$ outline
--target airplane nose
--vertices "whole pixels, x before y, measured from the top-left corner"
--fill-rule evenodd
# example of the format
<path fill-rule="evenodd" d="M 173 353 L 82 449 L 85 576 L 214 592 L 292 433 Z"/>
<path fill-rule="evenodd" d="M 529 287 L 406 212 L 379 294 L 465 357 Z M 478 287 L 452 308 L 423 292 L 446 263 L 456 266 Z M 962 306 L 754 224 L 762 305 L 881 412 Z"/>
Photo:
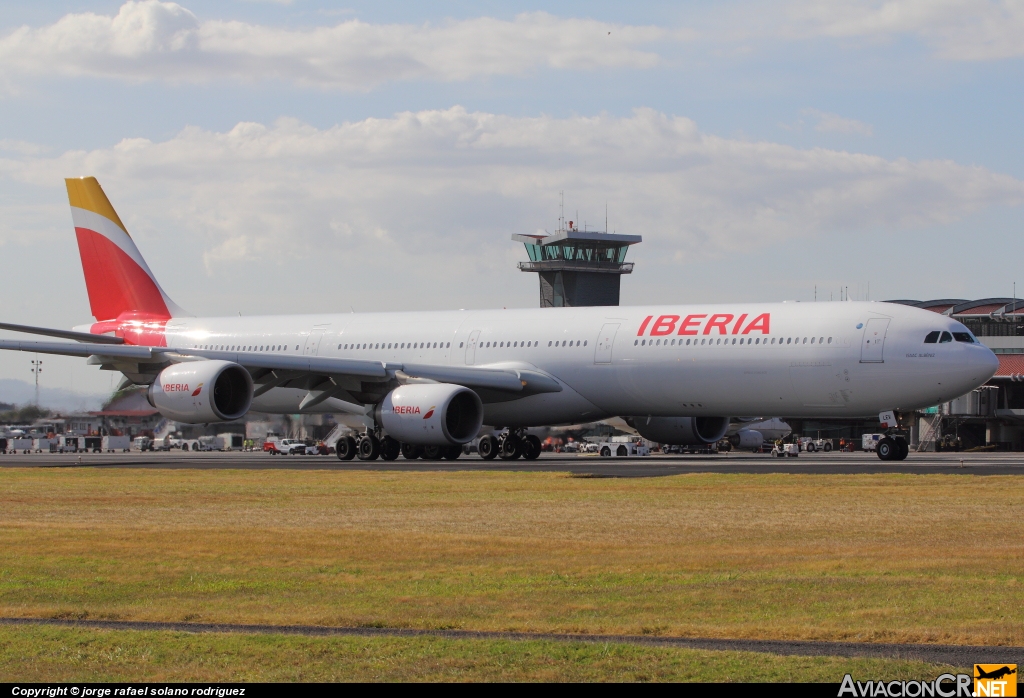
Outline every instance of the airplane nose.
<path fill-rule="evenodd" d="M 971 368 L 977 368 L 984 372 L 985 381 L 989 380 L 997 371 L 999 367 L 999 359 L 993 352 L 986 347 L 984 351 L 972 352 L 972 357 L 970 361 Z"/>

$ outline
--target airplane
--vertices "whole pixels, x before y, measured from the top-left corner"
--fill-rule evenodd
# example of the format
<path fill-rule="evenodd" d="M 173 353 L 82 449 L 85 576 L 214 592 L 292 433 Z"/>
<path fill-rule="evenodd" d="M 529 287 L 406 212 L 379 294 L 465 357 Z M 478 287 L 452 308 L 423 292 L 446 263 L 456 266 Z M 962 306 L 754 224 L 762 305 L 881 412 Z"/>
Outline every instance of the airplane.
<path fill-rule="evenodd" d="M 367 428 L 360 436 L 340 438 L 335 449 L 339 459 L 456 458 L 486 423 L 501 433 L 480 439 L 482 457 L 538 458 L 541 444 L 527 427 L 588 422 L 614 417 L 629 418 L 643 437 L 662 443 L 711 444 L 725 436 L 734 415 L 784 414 L 794 417 L 863 417 L 924 408 L 956 398 L 985 383 L 999 367 L 997 357 L 956 320 L 918 308 L 877 302 L 803 303 L 798 302 L 367 313 L 241 317 L 194 317 L 177 306 L 162 288 L 96 179 L 87 177 L 65 180 L 94 322 L 63 330 L 3 323 L 0 328 L 72 341 L 0 341 L 0 349 L 83 357 L 102 370 L 120 371 L 128 382 L 147 387 L 148 401 L 167 418 L 188 424 L 239 420 L 251 409 L 269 413 L 339 413 L 357 416 Z M 883 459 L 904 459 L 909 449 L 903 439 L 886 437 Z"/>
<path fill-rule="evenodd" d="M 992 679 L 997 680 L 1009 675 L 1017 673 L 1016 668 L 1011 669 L 1009 666 L 1003 666 L 990 672 L 987 672 L 981 669 L 980 666 L 976 665 L 975 669 L 977 676 L 974 677 L 977 679 Z"/>

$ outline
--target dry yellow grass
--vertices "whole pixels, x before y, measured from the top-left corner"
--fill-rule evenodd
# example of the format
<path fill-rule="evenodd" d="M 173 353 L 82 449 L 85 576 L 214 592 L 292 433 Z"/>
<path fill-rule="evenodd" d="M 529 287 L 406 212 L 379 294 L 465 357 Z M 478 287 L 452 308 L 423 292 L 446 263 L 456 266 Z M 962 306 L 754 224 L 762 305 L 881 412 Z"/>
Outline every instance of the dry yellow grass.
<path fill-rule="evenodd" d="M 560 474 L 93 470 L 5 470 L 0 470 L 0 615 L 416 627 L 737 637 L 1010 644 L 1024 644 L 1022 576 L 1024 480 L 1013 477 L 908 476 L 693 475 L 653 479 L 572 479 Z"/>

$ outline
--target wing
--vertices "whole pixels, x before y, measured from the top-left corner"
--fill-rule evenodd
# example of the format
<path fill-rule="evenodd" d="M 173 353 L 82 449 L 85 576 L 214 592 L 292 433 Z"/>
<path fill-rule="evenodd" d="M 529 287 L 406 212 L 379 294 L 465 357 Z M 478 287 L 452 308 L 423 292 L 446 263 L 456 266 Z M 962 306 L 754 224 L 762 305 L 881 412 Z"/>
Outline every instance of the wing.
<path fill-rule="evenodd" d="M 499 402 L 541 393 L 561 392 L 562 385 L 548 374 L 533 368 L 485 367 L 412 364 L 355 359 L 168 348 L 126 345 L 0 340 L 0 349 L 82 357 L 106 370 L 119 370 L 138 385 L 152 383 L 160 369 L 173 363 L 201 360 L 222 360 L 238 363 L 248 370 L 256 385 L 255 397 L 278 387 L 294 388 L 308 391 L 298 409 L 309 409 L 328 399 L 333 399 L 332 405 L 362 411 L 361 405 L 377 403 L 388 392 L 399 385 L 417 382 L 439 382 L 461 385 L 476 390 L 484 402 Z"/>
<path fill-rule="evenodd" d="M 300 411 L 311 408 L 323 401 L 333 398 L 332 406 L 346 408 L 338 402 L 358 405 L 372 404 L 380 401 L 389 391 L 402 384 L 421 382 L 452 383 L 474 389 L 484 402 L 500 402 L 541 393 L 561 392 L 562 385 L 547 373 L 531 368 L 499 368 L 418 364 L 370 360 L 202 350 L 168 350 L 156 349 L 170 356 L 173 351 L 177 360 L 216 359 L 237 362 L 249 371 L 256 385 L 255 396 L 259 396 L 276 387 L 296 388 L 308 391 L 299 407 Z"/>

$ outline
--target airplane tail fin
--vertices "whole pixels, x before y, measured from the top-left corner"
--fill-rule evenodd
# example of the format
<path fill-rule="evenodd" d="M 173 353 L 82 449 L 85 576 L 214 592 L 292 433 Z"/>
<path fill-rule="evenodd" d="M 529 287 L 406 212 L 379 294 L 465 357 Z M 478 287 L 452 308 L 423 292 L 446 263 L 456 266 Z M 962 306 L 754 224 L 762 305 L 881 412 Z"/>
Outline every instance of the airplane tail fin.
<path fill-rule="evenodd" d="M 106 196 L 95 177 L 65 179 L 92 313 L 97 321 L 114 320 L 127 313 L 140 318 L 167 319 L 185 314 L 163 291 Z"/>

